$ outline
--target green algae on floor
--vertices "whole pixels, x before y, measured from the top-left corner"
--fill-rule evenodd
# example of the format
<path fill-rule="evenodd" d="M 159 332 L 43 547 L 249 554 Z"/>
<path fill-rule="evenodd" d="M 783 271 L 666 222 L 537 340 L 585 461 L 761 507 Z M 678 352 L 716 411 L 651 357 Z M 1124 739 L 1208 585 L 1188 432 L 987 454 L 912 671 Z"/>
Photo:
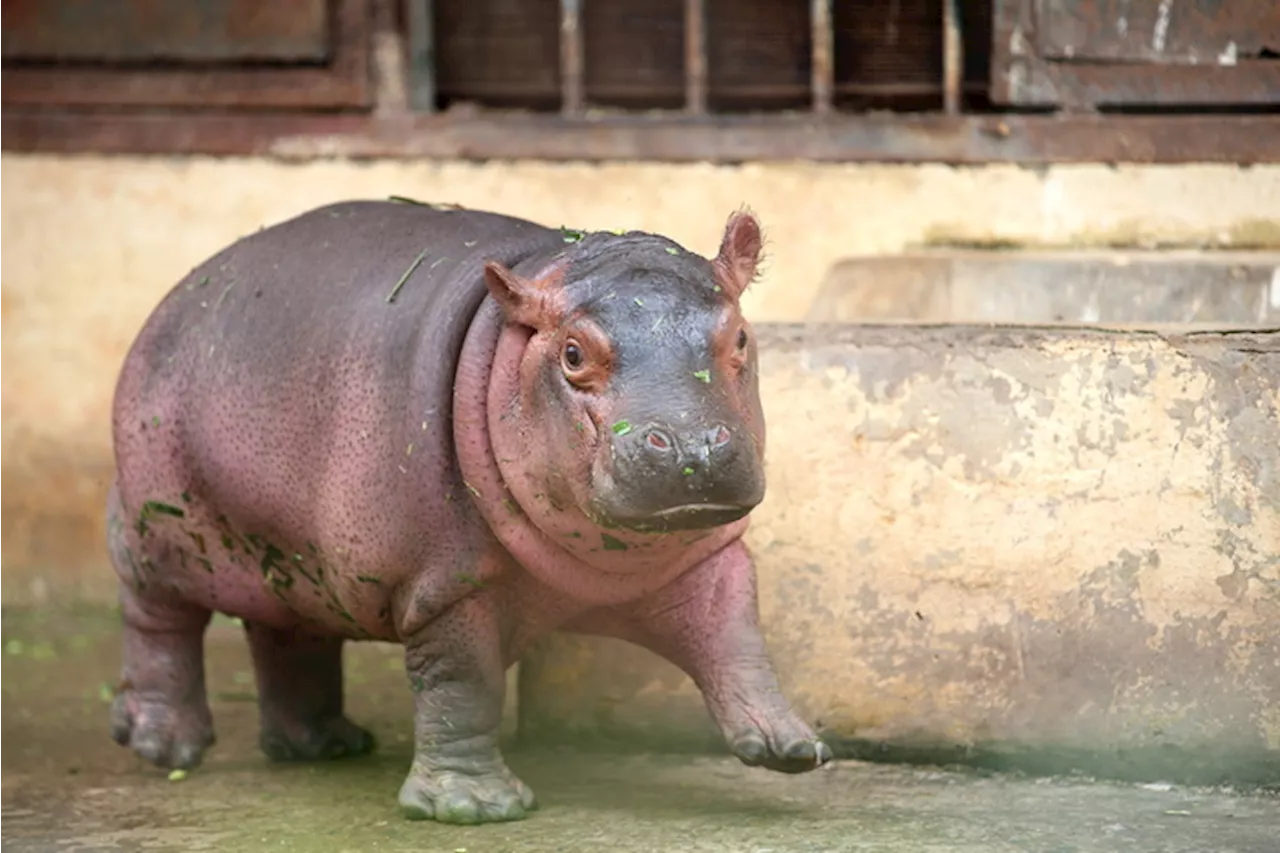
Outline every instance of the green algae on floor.
<path fill-rule="evenodd" d="M 270 765 L 257 750 L 257 717 L 248 654 L 238 624 L 217 619 L 208 636 L 208 684 L 219 739 L 202 765 L 178 782 L 110 742 L 101 685 L 114 682 L 119 656 L 118 616 L 107 609 L 69 614 L 5 610 L 3 620 L 4 850 L 45 851 L 429 851 L 481 853 L 563 851 L 756 851 L 917 851 L 1098 853 L 1118 851 L 1273 853 L 1280 801 L 1276 796 L 1165 785 L 1131 785 L 838 761 L 823 771 L 792 777 L 746 768 L 729 757 L 618 755 L 527 748 L 510 750 L 510 764 L 536 791 L 543 807 L 524 822 L 477 827 L 454 827 L 403 820 L 394 798 L 411 758 L 411 697 L 396 646 L 378 643 L 351 644 L 345 656 L 349 714 L 376 734 L 381 750 L 370 757 L 310 765 Z"/>

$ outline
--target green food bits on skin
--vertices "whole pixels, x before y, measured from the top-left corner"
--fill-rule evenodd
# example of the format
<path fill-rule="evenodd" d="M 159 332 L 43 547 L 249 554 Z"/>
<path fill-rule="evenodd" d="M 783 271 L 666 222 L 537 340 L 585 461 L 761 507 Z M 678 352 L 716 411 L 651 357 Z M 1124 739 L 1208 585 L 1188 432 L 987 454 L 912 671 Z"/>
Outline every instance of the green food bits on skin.
<path fill-rule="evenodd" d="M 569 228 L 562 226 L 560 229 L 565 243 L 575 243 L 581 241 L 585 236 L 585 232 L 578 230 Z"/>
<path fill-rule="evenodd" d="M 185 511 L 178 507 L 157 501 L 148 501 L 143 504 L 142 513 L 144 517 L 157 514 L 169 515 L 175 517 L 181 518 L 185 517 Z"/>
<path fill-rule="evenodd" d="M 616 434 L 620 436 L 628 434 L 633 429 L 629 422 L 625 420 L 621 420 L 612 425 L 612 431 Z"/>
<path fill-rule="evenodd" d="M 674 256 L 679 254 L 679 250 L 673 247 L 666 247 L 665 251 L 669 254 Z"/>
<path fill-rule="evenodd" d="M 151 420 L 153 427 L 159 427 L 161 423 L 161 419 L 157 416 L 153 416 Z"/>
<path fill-rule="evenodd" d="M 636 297 L 633 301 L 637 306 L 642 307 L 644 306 L 644 302 L 638 297 Z"/>
<path fill-rule="evenodd" d="M 703 382 L 709 384 L 711 381 L 711 376 L 709 370 L 701 370 L 693 373 L 693 376 Z"/>
<path fill-rule="evenodd" d="M 683 474 L 686 476 L 692 476 L 695 472 L 694 468 L 688 467 L 683 468 Z"/>
<path fill-rule="evenodd" d="M 185 780 L 188 774 L 186 770 L 180 769 L 173 769 L 168 775 L 168 780 L 171 782 L 177 782 Z"/>
<path fill-rule="evenodd" d="M 608 534 L 602 534 L 602 543 L 605 551 L 626 551 L 628 547 L 626 543 Z"/>
<path fill-rule="evenodd" d="M 718 285 L 713 285 L 713 292 L 714 292 L 718 293 L 722 291 L 722 288 Z"/>

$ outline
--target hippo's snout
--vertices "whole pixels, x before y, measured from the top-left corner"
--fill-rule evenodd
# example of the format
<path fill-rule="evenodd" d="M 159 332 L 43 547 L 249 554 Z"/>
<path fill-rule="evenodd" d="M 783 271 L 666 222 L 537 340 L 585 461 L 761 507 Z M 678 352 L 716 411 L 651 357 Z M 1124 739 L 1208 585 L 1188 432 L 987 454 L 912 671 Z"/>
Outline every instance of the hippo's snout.
<path fill-rule="evenodd" d="M 681 429 L 657 421 L 613 437 L 611 477 L 596 502 L 607 519 L 620 526 L 643 531 L 661 531 L 708 528 L 728 524 L 743 517 L 762 501 L 764 492 L 763 469 L 751 439 L 742 426 L 737 431 L 724 423 Z"/>

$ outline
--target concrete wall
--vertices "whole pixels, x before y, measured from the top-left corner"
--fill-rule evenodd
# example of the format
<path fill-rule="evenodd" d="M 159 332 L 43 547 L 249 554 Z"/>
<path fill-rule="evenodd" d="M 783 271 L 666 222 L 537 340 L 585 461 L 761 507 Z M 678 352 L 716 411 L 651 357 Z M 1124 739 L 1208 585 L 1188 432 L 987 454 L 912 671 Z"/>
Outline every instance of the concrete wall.
<path fill-rule="evenodd" d="M 1275 483 L 1250 486 L 1247 465 L 1268 465 L 1269 408 L 1230 403 L 1229 374 L 1263 402 L 1275 357 L 1236 349 L 1192 356 L 1155 338 L 1037 338 L 1025 359 L 1007 344 L 967 339 L 964 351 L 947 355 L 931 332 L 900 330 L 897 338 L 814 339 L 814 349 L 782 338 L 767 358 L 773 492 L 751 536 L 761 555 L 765 618 L 789 686 L 805 709 L 834 731 L 855 737 L 898 738 L 914 733 L 958 743 L 1013 737 L 1120 743 L 1170 737 L 1277 746 L 1275 689 L 1276 575 Z M 765 221 L 770 256 L 765 277 L 746 298 L 755 321 L 802 320 L 829 269 L 847 256 L 938 244 L 1280 246 L 1280 167 L 1059 167 L 1044 169 L 782 164 L 729 167 L 640 164 L 445 163 L 38 157 L 3 155 L 3 593 L 5 602 L 114 598 L 102 540 L 102 500 L 111 475 L 108 408 L 119 361 L 149 310 L 186 270 L 236 237 L 324 202 L 396 193 L 525 215 L 550 225 L 660 229 L 698 251 L 713 251 L 727 212 L 749 203 Z M 687 684 L 646 657 L 563 643 L 531 662 L 526 681 L 530 726 L 559 715 L 578 728 L 588 716 L 628 732 L 645 723 L 700 739 L 701 709 L 691 716 Z M 590 667 L 611 674 L 630 666 L 632 686 L 577 677 Z M 1242 436 L 1254 447 L 1241 462 L 1231 443 Z M 1160 687 L 1171 673 L 1182 688 Z"/>
<path fill-rule="evenodd" d="M 785 689 L 803 715 L 848 749 L 885 744 L 928 752 L 1049 750 L 1088 769 L 1123 775 L 1199 778 L 1261 774 L 1280 780 L 1280 333 L 1165 337 L 1156 334 L 909 327 L 772 328 L 763 338 L 761 375 L 769 430 L 768 497 L 754 516 L 748 540 L 758 561 L 762 621 Z M 717 741 L 699 695 L 680 671 L 649 654 L 610 639 L 557 637 L 545 644 L 522 668 L 521 719 L 529 736 L 702 747 Z"/>

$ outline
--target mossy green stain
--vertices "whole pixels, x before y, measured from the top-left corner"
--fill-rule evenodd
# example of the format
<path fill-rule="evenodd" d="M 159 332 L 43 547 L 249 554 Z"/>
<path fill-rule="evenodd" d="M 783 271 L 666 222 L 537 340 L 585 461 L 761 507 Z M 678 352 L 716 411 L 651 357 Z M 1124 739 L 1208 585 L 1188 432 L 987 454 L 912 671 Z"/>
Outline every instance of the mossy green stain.
<path fill-rule="evenodd" d="M 628 545 L 624 542 L 608 534 L 602 534 L 602 543 L 605 551 L 623 551 L 628 550 Z"/>

